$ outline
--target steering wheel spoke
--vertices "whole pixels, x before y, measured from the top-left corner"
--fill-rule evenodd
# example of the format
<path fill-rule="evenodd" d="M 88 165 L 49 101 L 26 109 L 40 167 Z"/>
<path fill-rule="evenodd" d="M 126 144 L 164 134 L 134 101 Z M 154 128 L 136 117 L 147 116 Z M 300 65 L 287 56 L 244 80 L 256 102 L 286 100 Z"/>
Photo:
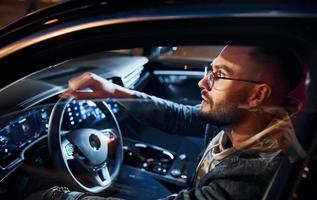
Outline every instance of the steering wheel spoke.
<path fill-rule="evenodd" d="M 111 182 L 111 177 L 106 163 L 104 163 L 104 164 L 97 168 L 91 168 L 91 173 L 96 184 L 102 187 L 105 187 L 110 186 Z"/>

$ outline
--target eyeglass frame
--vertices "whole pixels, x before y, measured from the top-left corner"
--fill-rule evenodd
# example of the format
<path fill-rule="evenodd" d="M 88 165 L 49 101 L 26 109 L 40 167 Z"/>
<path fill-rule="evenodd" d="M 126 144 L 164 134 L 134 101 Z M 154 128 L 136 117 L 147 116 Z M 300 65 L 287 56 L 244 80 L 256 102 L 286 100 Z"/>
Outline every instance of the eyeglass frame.
<path fill-rule="evenodd" d="M 210 89 L 212 89 L 214 85 L 214 82 L 215 78 L 217 79 L 230 80 L 246 82 L 257 84 L 264 84 L 261 82 L 252 80 L 240 79 L 236 78 L 222 77 L 216 76 L 214 72 L 212 70 L 208 70 L 207 66 L 206 68 L 205 66 L 204 77 L 207 77 L 208 81 L 208 85 Z M 212 79 L 211 77 L 212 75 Z"/>

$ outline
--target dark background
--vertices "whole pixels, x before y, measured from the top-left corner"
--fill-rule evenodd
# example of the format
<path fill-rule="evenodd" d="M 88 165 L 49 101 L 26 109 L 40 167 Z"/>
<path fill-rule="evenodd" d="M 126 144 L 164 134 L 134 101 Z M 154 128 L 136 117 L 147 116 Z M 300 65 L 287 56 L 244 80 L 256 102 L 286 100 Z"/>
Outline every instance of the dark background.
<path fill-rule="evenodd" d="M 62 0 L 0 0 L 0 29 L 22 17 L 28 13 L 29 13 L 36 10 L 34 9 L 39 9 L 64 1 Z"/>

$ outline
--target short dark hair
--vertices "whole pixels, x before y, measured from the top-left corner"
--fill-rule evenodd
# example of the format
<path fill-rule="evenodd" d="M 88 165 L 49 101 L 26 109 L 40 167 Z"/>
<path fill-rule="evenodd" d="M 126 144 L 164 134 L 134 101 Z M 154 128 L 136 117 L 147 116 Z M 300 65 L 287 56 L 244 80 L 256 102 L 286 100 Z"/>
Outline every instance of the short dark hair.
<path fill-rule="evenodd" d="M 284 48 L 271 46 L 255 46 L 250 54 L 253 58 L 266 64 L 269 64 L 266 66 L 271 66 L 273 70 L 277 75 L 280 79 L 282 84 L 284 83 L 285 92 L 288 93 L 295 89 L 299 84 L 302 80 L 304 76 L 303 63 L 298 55 L 292 50 L 288 48 Z"/>

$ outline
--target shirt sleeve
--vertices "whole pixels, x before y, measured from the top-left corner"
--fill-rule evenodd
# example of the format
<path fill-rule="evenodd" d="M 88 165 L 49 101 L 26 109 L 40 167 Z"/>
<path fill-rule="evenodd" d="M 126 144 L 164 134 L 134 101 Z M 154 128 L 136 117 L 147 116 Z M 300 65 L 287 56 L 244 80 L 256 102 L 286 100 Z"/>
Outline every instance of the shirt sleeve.
<path fill-rule="evenodd" d="M 180 104 L 160 98 L 153 96 L 151 96 L 141 92 L 135 91 L 135 98 L 131 99 L 118 99 L 118 101 L 122 106 L 126 108 L 130 115 L 132 116 L 142 123 L 148 125 L 166 132 L 181 135 L 200 137 L 203 137 L 204 131 L 206 124 L 199 116 L 199 110 L 201 105 L 192 106 Z"/>

